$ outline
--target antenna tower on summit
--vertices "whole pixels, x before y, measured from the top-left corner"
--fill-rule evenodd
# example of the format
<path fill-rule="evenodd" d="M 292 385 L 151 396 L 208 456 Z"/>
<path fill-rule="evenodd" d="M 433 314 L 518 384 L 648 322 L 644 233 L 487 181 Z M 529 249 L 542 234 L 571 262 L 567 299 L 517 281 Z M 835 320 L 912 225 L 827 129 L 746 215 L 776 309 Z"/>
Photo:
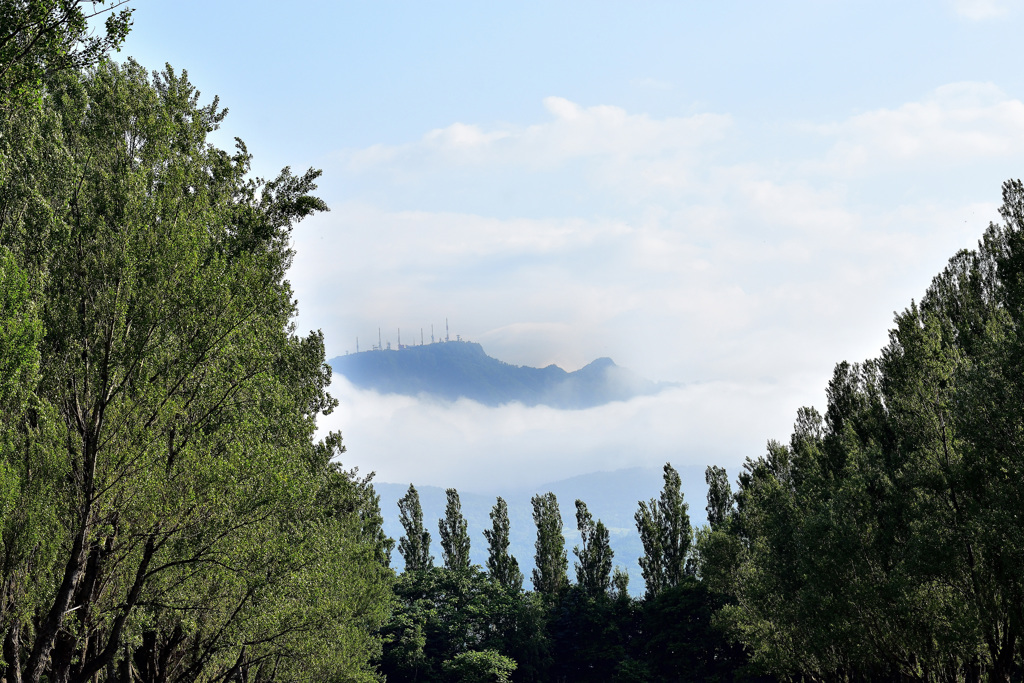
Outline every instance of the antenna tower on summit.
<path fill-rule="evenodd" d="M 435 343 L 434 331 L 433 324 L 431 324 L 431 342 L 432 344 Z"/>
<path fill-rule="evenodd" d="M 379 336 L 378 343 L 378 350 L 383 350 L 383 347 L 381 335 L 381 330 L 382 329 L 378 328 L 378 338 Z"/>
<path fill-rule="evenodd" d="M 400 351 L 402 347 L 401 342 L 400 332 L 400 328 L 398 328 L 398 348 Z"/>
<path fill-rule="evenodd" d="M 448 324 L 448 320 L 446 317 L 446 334 L 445 341 L 448 342 L 450 341 L 449 331 Z"/>

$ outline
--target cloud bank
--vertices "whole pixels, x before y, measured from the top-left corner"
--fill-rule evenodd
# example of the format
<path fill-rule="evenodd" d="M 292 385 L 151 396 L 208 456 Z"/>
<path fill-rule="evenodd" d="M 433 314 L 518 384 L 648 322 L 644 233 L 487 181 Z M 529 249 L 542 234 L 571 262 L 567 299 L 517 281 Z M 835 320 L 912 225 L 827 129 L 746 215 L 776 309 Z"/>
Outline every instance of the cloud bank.
<path fill-rule="evenodd" d="M 658 118 L 612 106 L 587 106 L 558 97 L 544 99 L 541 119 L 530 125 L 452 123 L 406 144 L 344 151 L 327 171 L 348 188 L 328 213 L 297 230 L 293 280 L 301 307 L 300 327 L 324 327 L 330 357 L 383 337 L 395 342 L 397 327 L 412 337 L 441 335 L 447 317 L 455 334 L 482 343 L 489 354 L 510 363 L 575 369 L 604 355 L 650 379 L 685 383 L 675 392 L 567 415 L 544 407 L 488 409 L 467 402 L 447 404 L 361 392 L 334 381 L 343 407 L 324 422 L 345 432 L 354 462 L 390 481 L 484 486 L 491 476 L 543 481 L 584 471 L 660 463 L 672 458 L 738 462 L 761 451 L 766 438 L 786 438 L 797 406 L 820 403 L 834 362 L 872 357 L 884 343 L 893 311 L 907 306 L 958 249 L 972 246 L 996 212 L 1000 185 L 1024 150 L 1024 104 L 988 83 L 950 83 L 913 101 L 856 113 L 837 121 L 751 121 L 717 112 Z"/>
<path fill-rule="evenodd" d="M 334 375 L 331 392 L 342 404 L 333 414 L 320 420 L 321 430 L 341 430 L 348 450 L 341 461 L 364 471 L 375 471 L 379 481 L 458 488 L 464 491 L 487 492 L 508 487 L 529 487 L 592 471 L 610 471 L 629 466 L 659 467 L 668 460 L 679 466 L 728 463 L 735 472 L 744 457 L 763 453 L 766 435 L 778 421 L 792 420 L 793 415 L 784 415 L 798 390 L 792 385 L 754 385 L 722 382 L 685 386 L 649 396 L 583 410 L 560 410 L 544 406 L 526 407 L 518 403 L 491 408 L 465 399 L 453 402 L 378 393 L 356 389 L 340 375 Z M 770 414 L 765 412 L 764 404 L 775 406 Z"/>

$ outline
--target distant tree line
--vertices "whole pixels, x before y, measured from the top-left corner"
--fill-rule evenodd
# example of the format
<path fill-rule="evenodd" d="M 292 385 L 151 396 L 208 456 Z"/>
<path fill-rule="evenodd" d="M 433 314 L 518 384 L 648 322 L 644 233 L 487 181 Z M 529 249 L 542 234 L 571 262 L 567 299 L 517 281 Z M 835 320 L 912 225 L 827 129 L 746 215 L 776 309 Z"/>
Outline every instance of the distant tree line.
<path fill-rule="evenodd" d="M 470 565 L 467 526 L 456 489 L 448 489 L 445 516 L 437 522 L 443 563 L 435 567 L 429 549 L 431 534 L 424 524 L 418 492 L 412 484 L 398 505 L 404 532 L 397 546 L 406 566 L 395 585 L 396 608 L 384 632 L 383 673 L 392 681 L 449 681 L 457 670 L 461 680 L 500 681 L 570 681 L 729 680 L 750 668 L 745 652 L 712 623 L 712 616 L 723 604 L 720 596 L 708 591 L 696 577 L 691 548 L 692 532 L 678 472 L 666 463 L 661 497 L 640 503 L 635 520 L 646 552 L 640 562 L 647 591 L 643 600 L 630 598 L 627 572 L 614 567 L 608 528 L 592 516 L 583 500 L 575 500 L 575 519 L 581 542 L 573 548 L 575 582 L 570 582 L 562 516 L 554 493 L 533 496 L 533 518 L 537 532 L 531 590 L 523 591 L 524 577 L 515 558 L 509 554 L 509 522 L 506 502 L 499 496 L 490 514 L 491 528 L 483 530 L 489 548 L 485 567 Z"/>

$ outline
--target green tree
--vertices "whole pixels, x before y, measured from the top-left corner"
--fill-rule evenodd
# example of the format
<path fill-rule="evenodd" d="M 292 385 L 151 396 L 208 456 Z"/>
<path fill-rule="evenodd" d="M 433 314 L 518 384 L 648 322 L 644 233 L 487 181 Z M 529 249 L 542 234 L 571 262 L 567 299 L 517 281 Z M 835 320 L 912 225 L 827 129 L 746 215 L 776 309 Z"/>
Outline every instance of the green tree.
<path fill-rule="evenodd" d="M 152 78 L 138 64 L 102 64 L 84 76 L 68 72 L 52 78 L 35 124 L 47 126 L 46 151 L 39 135 L 16 164 L 46 171 L 0 189 L 5 290 L 30 297 L 21 312 L 31 337 L 34 316 L 42 325 L 26 364 L 23 413 L 9 417 L 0 462 L 3 503 L 3 577 L 0 616 L 9 680 L 85 680 L 131 669 L 173 668 L 195 678 L 225 678 L 273 664 L 298 679 L 366 675 L 380 642 L 373 634 L 385 614 L 388 572 L 373 559 L 380 550 L 361 521 L 369 484 L 332 468 L 333 448 L 314 441 L 317 415 L 332 410 L 321 334 L 298 337 L 291 326 L 296 307 L 286 277 L 293 223 L 327 207 L 311 194 L 318 172 L 296 176 L 286 169 L 273 181 L 248 178 L 250 158 L 241 144 L 233 155 L 207 144 L 207 136 L 225 117 L 215 102 L 204 106 L 185 75 L 169 70 Z"/>
<path fill-rule="evenodd" d="M 519 568 L 518 561 L 509 553 L 510 539 L 510 527 L 507 504 L 500 495 L 490 513 L 492 524 L 491 529 L 485 529 L 483 533 L 488 543 L 488 558 L 486 564 L 487 570 L 492 579 L 510 591 L 519 592 L 522 588 L 524 577 Z"/>
<path fill-rule="evenodd" d="M 556 497 L 552 492 L 532 496 L 533 517 L 537 530 L 537 538 L 535 544 L 535 567 L 532 574 L 533 588 L 547 598 L 553 598 L 568 584 L 567 575 L 568 563 L 562 521 Z"/>
<path fill-rule="evenodd" d="M 617 565 L 613 570 L 611 580 L 612 593 L 615 598 L 620 600 L 629 598 L 629 594 L 628 589 L 630 577 L 628 571 Z"/>
<path fill-rule="evenodd" d="M 115 1 L 108 8 L 106 0 L 3 0 L 0 4 L 0 102 L 4 105 L 24 106 L 30 94 L 38 94 L 44 79 L 63 71 L 78 72 L 97 63 L 112 50 L 118 50 L 130 29 L 132 11 L 129 7 L 116 11 L 127 3 Z M 90 31 L 89 20 L 107 14 L 103 32 Z"/>
<path fill-rule="evenodd" d="M 518 667 L 515 661 L 493 650 L 463 652 L 451 660 L 444 662 L 443 669 L 449 681 L 464 683 L 508 683 L 511 679 L 511 674 Z"/>
<path fill-rule="evenodd" d="M 734 500 L 725 468 L 709 465 L 706 469 L 708 524 L 696 530 L 687 563 L 687 572 L 697 577 L 707 591 L 733 599 L 735 592 L 736 572 L 739 564 L 741 547 L 736 520 Z"/>
<path fill-rule="evenodd" d="M 823 419 L 812 409 L 800 410 L 789 446 L 770 442 L 768 455 L 747 464 L 737 497 L 736 531 L 743 544 L 736 588 L 737 604 L 722 611 L 756 659 L 776 671 L 819 677 L 915 677 L 925 680 L 1011 680 L 1020 670 L 1022 579 L 1016 568 L 1024 561 L 1024 536 L 1015 520 L 1024 491 L 1021 452 L 1022 357 L 1021 333 L 1024 185 L 1012 180 L 1003 186 L 1002 224 L 989 226 L 975 250 L 958 252 L 921 298 L 896 316 L 886 345 L 877 359 L 837 365 L 827 391 L 828 408 Z"/>
<path fill-rule="evenodd" d="M 732 509 L 732 493 L 726 470 L 717 466 L 707 466 L 705 476 L 708 489 L 706 510 L 708 523 L 712 530 L 717 529 L 725 523 Z"/>
<path fill-rule="evenodd" d="M 656 595 L 662 590 L 677 585 L 685 575 L 685 563 L 691 540 L 691 529 L 688 513 L 688 505 L 684 502 L 679 474 L 670 464 L 666 463 L 663 476 L 664 485 L 659 499 L 639 503 L 639 509 L 635 515 L 636 526 L 644 548 L 644 555 L 639 561 L 645 582 L 648 597 Z"/>
<path fill-rule="evenodd" d="M 398 502 L 401 523 L 405 532 L 404 536 L 400 537 L 398 545 L 399 552 L 405 561 L 405 571 L 410 572 L 423 571 L 433 566 L 433 557 L 430 553 L 431 536 L 423 524 L 423 515 L 418 492 L 411 483 L 408 491 Z"/>
<path fill-rule="evenodd" d="M 470 563 L 470 540 L 467 528 L 467 523 L 461 512 L 461 503 L 456 489 L 450 487 L 446 492 L 447 499 L 445 517 L 439 521 L 439 533 L 444 567 L 452 571 L 463 571 L 468 570 Z"/>
<path fill-rule="evenodd" d="M 575 503 L 576 511 L 577 527 L 581 536 L 581 545 L 574 547 L 573 552 L 579 560 L 575 564 L 578 585 L 587 593 L 593 596 L 606 594 L 610 591 L 611 581 L 613 552 L 610 546 L 610 538 L 608 530 L 600 520 L 595 523 L 584 502 L 577 499 Z"/>
<path fill-rule="evenodd" d="M 491 650 L 511 659 L 519 665 L 518 674 L 530 680 L 537 680 L 543 657 L 544 639 L 541 622 L 542 612 L 535 595 L 508 591 L 492 580 L 476 565 L 458 572 L 436 567 L 420 572 L 406 572 L 399 577 L 395 587 L 396 606 L 391 620 L 384 629 L 385 643 L 381 671 L 390 680 L 450 681 L 446 664 L 467 653 Z"/>
<path fill-rule="evenodd" d="M 709 593 L 704 586 L 692 577 L 686 576 L 678 585 L 665 589 L 656 596 L 645 600 L 640 607 L 641 617 L 640 632 L 644 635 L 641 639 L 639 658 L 643 663 L 650 680 L 703 682 L 745 680 L 758 680 L 757 670 L 750 667 L 742 647 L 734 642 L 714 624 L 714 614 L 722 605 L 722 601 Z"/>

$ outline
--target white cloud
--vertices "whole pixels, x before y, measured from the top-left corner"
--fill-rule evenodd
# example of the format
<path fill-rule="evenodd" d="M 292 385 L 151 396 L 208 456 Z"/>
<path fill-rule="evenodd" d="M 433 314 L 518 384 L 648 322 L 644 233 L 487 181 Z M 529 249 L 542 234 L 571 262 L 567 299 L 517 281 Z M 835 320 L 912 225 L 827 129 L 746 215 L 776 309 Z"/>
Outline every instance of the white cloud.
<path fill-rule="evenodd" d="M 433 130 L 424 137 L 424 142 L 432 144 L 440 148 L 453 148 L 458 149 L 479 147 L 484 146 L 508 136 L 508 132 L 498 131 L 487 133 L 483 132 L 478 126 L 456 123 L 446 128 Z"/>
<path fill-rule="evenodd" d="M 707 113 L 686 117 L 652 118 L 644 114 L 630 114 L 620 107 L 605 105 L 585 107 L 561 97 L 552 96 L 544 99 L 543 105 L 552 118 L 545 122 L 526 126 L 499 126 L 489 130 L 459 122 L 427 133 L 418 142 L 391 147 L 379 146 L 347 152 L 345 158 L 351 171 L 362 172 L 377 166 L 395 163 L 433 166 L 439 164 L 473 165 L 486 164 L 532 168 L 555 168 L 574 160 L 604 158 L 620 159 L 642 157 L 664 158 L 688 153 L 722 138 L 733 124 L 730 116 Z"/>
<path fill-rule="evenodd" d="M 1024 152 L 1024 102 L 1009 97 L 993 84 L 964 82 L 946 85 L 937 89 L 924 101 L 907 103 L 893 109 L 881 109 L 862 113 L 844 121 L 815 127 L 821 133 L 835 140 L 828 163 L 832 170 L 840 173 L 853 170 L 869 172 L 891 163 L 922 163 L 950 165 L 995 158 L 1015 158 Z"/>
<path fill-rule="evenodd" d="M 954 11 L 961 16 L 973 21 L 978 21 L 1002 17 L 1017 9 L 1022 4 L 1017 0 L 952 0 Z"/>
<path fill-rule="evenodd" d="M 795 412 L 787 407 L 800 398 L 794 385 L 719 383 L 687 386 L 651 396 L 585 410 L 569 411 L 512 404 L 493 409 L 464 399 L 453 403 L 357 390 L 336 374 L 330 391 L 341 401 L 338 410 L 320 421 L 321 430 L 341 429 L 348 449 L 342 461 L 363 471 L 376 471 L 378 480 L 458 488 L 465 491 L 485 491 L 498 486 L 527 486 L 549 482 L 584 472 L 639 466 L 656 467 L 668 460 L 677 465 L 723 463 L 736 468 L 746 456 L 760 455 L 767 437 L 786 438 Z M 776 406 L 765 411 L 764 404 Z"/>

